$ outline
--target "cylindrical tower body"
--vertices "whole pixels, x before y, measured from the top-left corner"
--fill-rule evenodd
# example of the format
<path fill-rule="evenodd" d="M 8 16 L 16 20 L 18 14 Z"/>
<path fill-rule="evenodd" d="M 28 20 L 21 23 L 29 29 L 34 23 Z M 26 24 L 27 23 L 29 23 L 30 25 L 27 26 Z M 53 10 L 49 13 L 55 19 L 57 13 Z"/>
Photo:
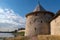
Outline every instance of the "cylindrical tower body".
<path fill-rule="evenodd" d="M 29 36 L 38 35 L 38 34 L 43 35 L 50 34 L 50 22 L 49 24 L 50 19 L 55 15 L 53 13 L 45 11 L 40 11 L 36 12 L 33 12 L 26 15 L 26 25 L 25 36 Z"/>

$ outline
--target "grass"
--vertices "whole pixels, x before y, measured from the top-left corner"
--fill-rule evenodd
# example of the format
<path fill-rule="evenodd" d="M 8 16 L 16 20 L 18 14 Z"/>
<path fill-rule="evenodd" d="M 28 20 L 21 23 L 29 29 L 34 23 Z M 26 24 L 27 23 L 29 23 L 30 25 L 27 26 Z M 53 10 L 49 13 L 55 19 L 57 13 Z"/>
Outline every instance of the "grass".
<path fill-rule="evenodd" d="M 12 38 L 6 38 L 6 40 L 35 40 L 37 37 L 37 40 L 60 40 L 60 36 L 58 35 L 39 35 L 37 36 L 27 37 L 23 36 L 19 36 Z"/>
<path fill-rule="evenodd" d="M 13 33 L 13 35 L 17 35 L 24 36 L 25 32 L 16 32 L 18 33 Z"/>
<path fill-rule="evenodd" d="M 60 36 L 58 35 L 38 35 L 38 40 L 60 40 Z"/>
<path fill-rule="evenodd" d="M 17 34 L 21 36 L 24 36 L 25 32 L 18 32 Z"/>

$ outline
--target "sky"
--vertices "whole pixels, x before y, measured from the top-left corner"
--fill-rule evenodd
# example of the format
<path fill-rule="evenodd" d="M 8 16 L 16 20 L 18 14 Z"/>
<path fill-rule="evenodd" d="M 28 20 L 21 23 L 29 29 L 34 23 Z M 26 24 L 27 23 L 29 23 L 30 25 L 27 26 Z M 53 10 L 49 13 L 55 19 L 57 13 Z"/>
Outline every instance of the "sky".
<path fill-rule="evenodd" d="M 33 11 L 37 5 L 38 4 L 37 0 L 0 0 L 0 31 L 11 31 L 19 29 L 17 28 L 25 27 L 26 21 L 25 15 L 31 12 L 33 12 Z M 60 0 L 39 0 L 40 3 L 43 7 L 44 8 L 48 11 L 55 13 L 59 10 L 60 10 Z"/>

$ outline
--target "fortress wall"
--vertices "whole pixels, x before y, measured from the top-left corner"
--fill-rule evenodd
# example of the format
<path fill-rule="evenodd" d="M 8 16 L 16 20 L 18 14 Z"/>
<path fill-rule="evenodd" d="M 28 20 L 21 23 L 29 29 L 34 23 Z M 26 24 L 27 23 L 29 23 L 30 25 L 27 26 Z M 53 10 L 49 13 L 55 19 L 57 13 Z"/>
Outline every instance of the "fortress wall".
<path fill-rule="evenodd" d="M 60 16 L 58 16 L 58 17 L 53 20 L 52 20 L 50 24 L 51 24 L 51 35 L 60 35 Z"/>
<path fill-rule="evenodd" d="M 50 34 L 50 27 L 49 20 L 50 20 L 52 16 L 50 15 L 48 14 L 50 13 L 36 13 L 38 14 L 29 15 L 26 19 L 26 25 L 25 36 L 30 36 L 39 34 L 43 35 L 46 34 Z"/>

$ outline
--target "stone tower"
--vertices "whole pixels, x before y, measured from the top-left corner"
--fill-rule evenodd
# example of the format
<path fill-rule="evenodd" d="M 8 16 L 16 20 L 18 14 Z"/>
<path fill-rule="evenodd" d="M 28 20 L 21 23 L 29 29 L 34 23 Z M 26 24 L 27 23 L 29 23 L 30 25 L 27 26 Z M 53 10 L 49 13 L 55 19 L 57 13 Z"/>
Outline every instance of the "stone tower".
<path fill-rule="evenodd" d="M 50 23 L 49 22 L 50 20 L 54 15 L 52 12 L 46 11 L 39 3 L 36 8 L 35 7 L 34 11 L 26 15 L 26 25 L 25 36 L 31 36 L 40 34 L 41 35 L 45 35 L 50 34 Z"/>

